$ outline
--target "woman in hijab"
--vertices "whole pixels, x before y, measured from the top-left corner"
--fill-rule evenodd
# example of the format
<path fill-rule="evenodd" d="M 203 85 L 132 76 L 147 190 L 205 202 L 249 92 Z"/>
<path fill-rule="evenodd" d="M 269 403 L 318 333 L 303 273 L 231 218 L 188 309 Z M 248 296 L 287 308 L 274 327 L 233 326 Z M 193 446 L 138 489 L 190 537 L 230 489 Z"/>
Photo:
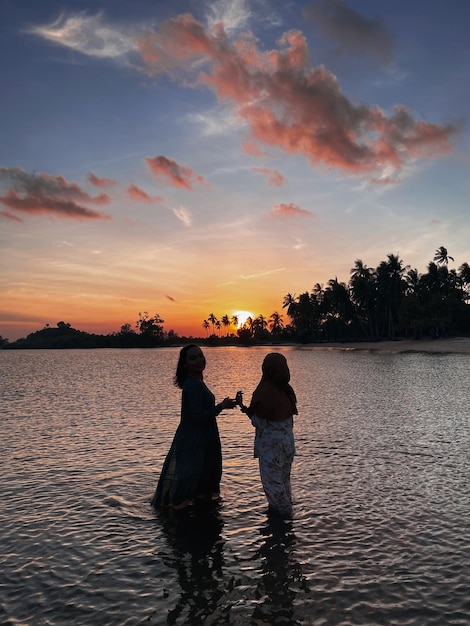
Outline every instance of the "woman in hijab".
<path fill-rule="evenodd" d="M 243 405 L 241 393 L 237 393 L 237 401 L 242 411 L 248 415 L 255 429 L 254 456 L 259 459 L 260 477 L 270 510 L 285 518 L 292 517 L 291 486 L 290 477 L 295 448 L 293 429 L 293 415 L 298 414 L 296 395 L 290 384 L 290 371 L 285 357 L 280 353 L 269 353 L 265 358 L 262 365 L 262 377 L 254 392 L 249 407 Z"/>

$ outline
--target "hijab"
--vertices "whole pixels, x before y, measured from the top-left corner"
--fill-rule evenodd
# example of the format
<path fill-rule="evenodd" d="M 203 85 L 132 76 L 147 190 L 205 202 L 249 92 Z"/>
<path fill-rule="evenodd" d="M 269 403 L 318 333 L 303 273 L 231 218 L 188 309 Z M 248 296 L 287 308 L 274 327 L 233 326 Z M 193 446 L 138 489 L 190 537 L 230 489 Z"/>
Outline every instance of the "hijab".
<path fill-rule="evenodd" d="M 283 421 L 295 414 L 298 414 L 296 403 L 297 402 L 295 393 L 292 387 L 289 383 L 290 379 L 290 372 L 285 357 L 279 353 L 269 353 L 265 358 L 262 365 L 262 377 L 253 394 L 248 412 L 251 415 L 256 414 L 258 417 L 272 421 Z"/>

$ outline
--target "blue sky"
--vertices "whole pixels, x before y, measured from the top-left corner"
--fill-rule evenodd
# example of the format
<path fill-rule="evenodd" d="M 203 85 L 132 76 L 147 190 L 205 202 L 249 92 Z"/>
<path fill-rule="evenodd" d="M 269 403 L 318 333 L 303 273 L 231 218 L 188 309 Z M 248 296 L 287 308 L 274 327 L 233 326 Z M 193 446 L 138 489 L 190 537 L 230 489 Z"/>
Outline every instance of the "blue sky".
<path fill-rule="evenodd" d="M 109 333 L 136 319 L 140 311 L 159 312 L 166 328 L 185 334 L 203 334 L 201 323 L 211 312 L 220 317 L 238 310 L 267 316 L 281 310 L 284 294 L 304 292 L 335 277 L 346 283 L 356 258 L 374 268 L 392 252 L 423 273 L 437 248 L 445 245 L 457 266 L 470 261 L 469 190 L 469 111 L 470 4 L 459 0 L 416 2 L 331 1 L 274 3 L 263 0 L 223 2 L 77 1 L 3 1 L 0 10 L 1 117 L 0 170 L 1 275 L 0 280 L 0 335 L 13 339 L 63 319 L 79 329 Z"/>

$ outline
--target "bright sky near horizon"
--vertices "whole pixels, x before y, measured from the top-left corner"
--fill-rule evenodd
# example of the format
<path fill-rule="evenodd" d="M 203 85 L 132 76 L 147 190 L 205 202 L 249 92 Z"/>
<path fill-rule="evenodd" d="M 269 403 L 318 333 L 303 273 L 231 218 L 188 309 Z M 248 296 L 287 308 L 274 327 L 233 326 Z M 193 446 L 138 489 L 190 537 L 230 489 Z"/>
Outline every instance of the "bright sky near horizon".
<path fill-rule="evenodd" d="M 1 226 L 0 335 L 11 340 L 62 320 L 84 331 L 106 334 L 138 319 L 139 311 L 163 317 L 165 329 L 184 335 L 204 336 L 203 319 L 243 311 L 268 317 L 281 309 L 284 295 L 304 293 L 334 277 L 347 283 L 356 258 L 375 268 L 389 253 L 398 254 L 404 263 L 424 272 L 437 247 L 445 246 L 457 266 L 470 260 L 469 180 L 470 146 L 467 119 L 470 102 L 470 2 L 430 0 L 422 1 L 324 0 L 275 2 L 271 0 L 65 0 L 3 0 L 0 7 L 0 222 Z"/>

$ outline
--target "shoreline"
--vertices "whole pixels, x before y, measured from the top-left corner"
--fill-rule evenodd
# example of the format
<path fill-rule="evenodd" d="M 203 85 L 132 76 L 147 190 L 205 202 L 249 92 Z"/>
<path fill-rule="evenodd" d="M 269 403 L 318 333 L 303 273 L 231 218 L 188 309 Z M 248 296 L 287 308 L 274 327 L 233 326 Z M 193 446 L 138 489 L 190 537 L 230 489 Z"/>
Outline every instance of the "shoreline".
<path fill-rule="evenodd" d="M 456 337 L 452 338 L 424 339 L 399 339 L 392 341 L 362 342 L 346 342 L 344 343 L 334 342 L 318 344 L 314 343 L 302 345 L 310 349 L 327 350 L 359 351 L 361 350 L 388 353 L 413 353 L 422 352 L 438 354 L 466 354 L 470 355 L 470 337 Z"/>

